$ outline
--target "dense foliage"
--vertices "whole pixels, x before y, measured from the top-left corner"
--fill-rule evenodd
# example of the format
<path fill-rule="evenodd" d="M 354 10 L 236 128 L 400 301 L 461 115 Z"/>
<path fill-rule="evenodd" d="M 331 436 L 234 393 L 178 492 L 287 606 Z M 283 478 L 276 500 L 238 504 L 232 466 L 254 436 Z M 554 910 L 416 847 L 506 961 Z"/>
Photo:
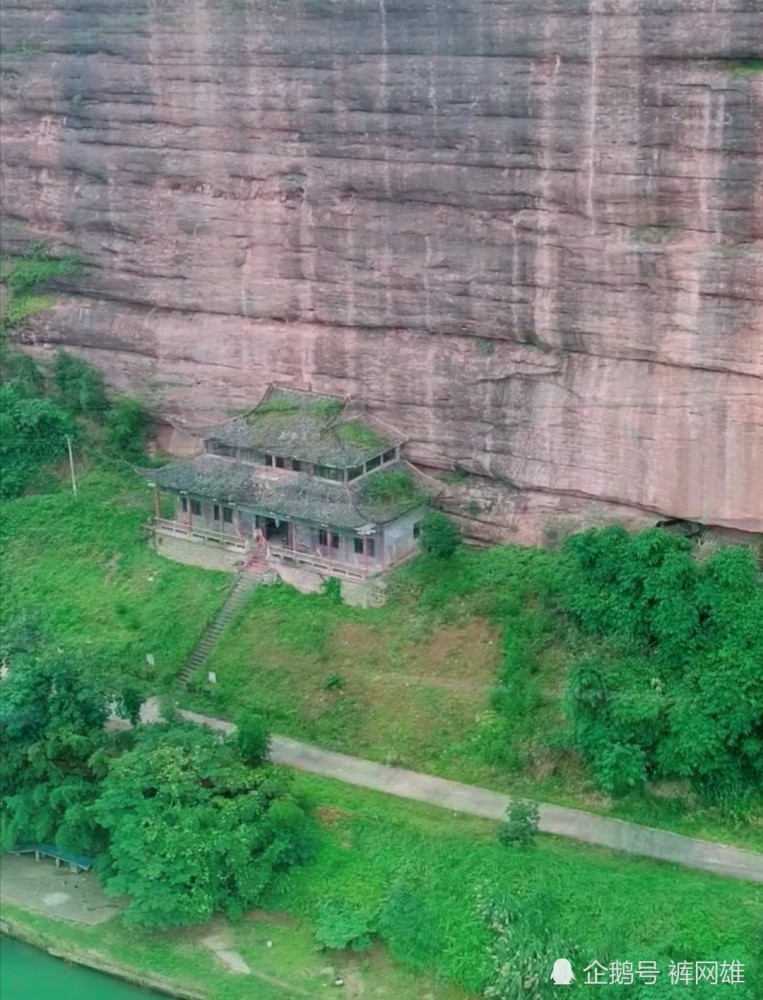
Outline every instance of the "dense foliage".
<path fill-rule="evenodd" d="M 167 724 L 138 728 L 133 749 L 113 760 L 93 811 L 109 837 L 104 867 L 106 891 L 118 895 L 128 893 L 132 902 L 126 918 L 133 923 L 160 928 L 204 922 L 220 911 L 234 917 L 255 904 L 278 872 L 305 860 L 314 849 L 310 819 L 288 792 L 288 782 L 269 768 L 250 769 L 239 757 L 236 743 L 191 724 Z"/>
<path fill-rule="evenodd" d="M 7 348 L 3 348 L 0 398 L 0 497 L 8 498 L 20 495 L 36 483 L 43 466 L 67 456 L 67 436 L 76 448 L 95 449 L 110 456 L 134 461 L 140 459 L 145 448 L 150 421 L 147 411 L 138 401 L 125 397 L 110 402 L 99 373 L 86 363 L 64 352 L 58 352 L 54 358 L 50 383 L 31 359 Z"/>
<path fill-rule="evenodd" d="M 104 754 L 106 743 L 104 725 L 109 713 L 109 696 L 92 683 L 86 672 L 60 660 L 39 660 L 15 656 L 10 676 L 4 678 L 0 711 L 0 740 L 4 751 L 0 759 L 0 786 L 2 793 L 3 848 L 8 849 L 19 842 L 55 842 L 66 848 L 82 852 L 92 852 L 104 846 L 90 811 L 98 791 L 98 783 L 106 771 Z"/>
<path fill-rule="evenodd" d="M 453 521 L 440 512 L 432 511 L 426 515 L 422 522 L 421 544 L 425 553 L 439 560 L 446 560 L 451 558 L 459 548 L 461 541 L 459 532 Z"/>
<path fill-rule="evenodd" d="M 112 708 L 135 718 L 137 705 L 132 691 L 106 692 L 86 672 L 61 661 L 49 661 L 13 655 L 11 673 L 4 679 L 0 713 L 0 734 L 4 751 L 0 765 L 4 850 L 25 842 L 48 842 L 76 852 L 96 855 L 106 891 L 130 896 L 127 922 L 159 928 L 203 922 L 220 910 L 234 917 L 256 902 L 278 873 L 308 858 L 313 848 L 312 821 L 289 791 L 289 782 L 272 768 L 248 766 L 239 753 L 237 742 L 188 724 L 170 723 L 111 733 L 104 728 Z"/>
<path fill-rule="evenodd" d="M 763 786 L 763 595 L 760 573 L 750 550 L 728 546 L 702 562 L 694 556 L 689 541 L 657 529 L 630 536 L 619 527 L 573 535 L 566 544 L 561 602 L 585 633 L 606 640 L 595 656 L 581 660 L 571 672 L 568 684 L 569 711 L 577 746 L 588 757 L 601 787 L 614 795 L 642 785 L 648 779 L 686 779 L 707 798 L 736 802 Z"/>

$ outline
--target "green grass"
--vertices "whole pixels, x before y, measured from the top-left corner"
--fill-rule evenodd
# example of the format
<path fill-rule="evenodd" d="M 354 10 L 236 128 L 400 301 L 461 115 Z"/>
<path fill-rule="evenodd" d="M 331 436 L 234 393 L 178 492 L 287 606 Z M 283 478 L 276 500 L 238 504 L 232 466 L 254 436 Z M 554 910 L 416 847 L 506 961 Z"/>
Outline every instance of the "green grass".
<path fill-rule="evenodd" d="M 684 789 L 611 801 L 596 793 L 581 760 L 570 749 L 563 700 L 566 670 L 577 658 L 597 652 L 596 645 L 528 599 L 558 557 L 549 551 L 507 547 L 461 551 L 447 569 L 421 559 L 394 577 L 389 603 L 382 609 L 349 608 L 326 595 L 302 596 L 284 585 L 257 588 L 194 681 L 185 704 L 232 719 L 244 706 L 265 712 L 274 731 L 359 756 L 692 835 L 763 849 L 763 810 L 759 804 L 750 821 L 732 823 L 714 810 L 701 808 Z M 5 622 L 31 616 L 48 628 L 58 646 L 74 654 L 95 654 L 105 667 L 137 681 L 146 694 L 167 689 L 224 597 L 231 577 L 171 562 L 155 554 L 142 530 L 152 512 L 152 494 L 133 472 L 95 466 L 80 469 L 80 497 L 75 500 L 62 481 L 48 473 L 47 492 L 4 503 L 1 595 Z M 526 638 L 537 652 L 537 663 L 526 682 L 519 705 L 508 720 L 491 712 L 489 699 L 505 660 L 512 663 L 518 654 L 511 641 Z M 204 679 L 214 669 L 219 683 L 211 688 Z"/>
<path fill-rule="evenodd" d="M 495 824 L 453 815 L 446 811 L 344 786 L 334 781 L 301 775 L 296 784 L 318 805 L 322 823 L 320 851 L 317 860 L 306 868 L 289 872 L 264 905 L 299 913 L 314 921 L 319 907 L 328 897 L 349 901 L 373 913 L 394 883 L 400 881 L 415 887 L 436 914 L 437 957 L 433 965 L 443 977 L 476 991 L 482 987 L 483 947 L 488 941 L 471 904 L 478 888 L 523 897 L 545 888 L 560 902 L 557 930 L 591 961 L 683 955 L 694 958 L 706 955 L 753 960 L 754 943 L 763 919 L 763 888 L 542 836 L 535 849 L 525 852 L 500 846 L 495 837 Z M 398 942 L 396 950 L 405 952 L 404 942 Z"/>
<path fill-rule="evenodd" d="M 361 984 L 365 993 L 336 990 L 336 997 L 375 996 L 389 1000 L 418 1000 L 430 992 L 439 1000 L 473 997 L 484 987 L 489 939 L 474 911 L 474 896 L 481 889 L 522 899 L 545 888 L 559 904 L 554 927 L 588 962 L 622 960 L 666 960 L 735 959 L 745 962 L 748 983 L 757 973 L 755 949 L 763 917 L 763 887 L 542 836 L 530 852 L 500 846 L 495 837 L 495 824 L 299 773 L 294 789 L 312 804 L 319 822 L 318 853 L 310 864 L 290 870 L 262 901 L 262 910 L 229 927 L 221 919 L 205 927 L 160 933 L 126 929 L 119 918 L 91 929 L 24 913 L 14 906 L 6 906 L 6 914 L 58 942 L 94 949 L 121 963 L 203 987 L 214 1000 L 280 1000 L 323 993 L 320 969 L 329 964 L 349 983 Z M 360 955 L 315 952 L 314 927 L 322 903 L 338 898 L 374 915 L 394 884 L 411 886 L 429 913 L 430 971 L 417 977 L 405 967 L 417 961 L 403 935 Z M 223 974 L 200 940 L 208 934 L 230 933 L 230 944 L 266 982 Z"/>
<path fill-rule="evenodd" d="M 96 654 L 107 670 L 138 680 L 148 694 L 171 682 L 224 597 L 231 577 L 173 563 L 152 552 L 143 529 L 152 511 L 150 492 L 133 472 L 92 468 L 80 473 L 78 498 L 60 485 L 57 492 L 28 496 L 3 503 L 1 604 L 5 623 L 30 617 L 41 625 L 57 645 L 73 654 Z M 149 654 L 155 659 L 154 667 L 146 661 Z"/>
<path fill-rule="evenodd" d="M 223 636 L 189 690 L 185 705 L 233 719 L 243 707 L 254 707 L 268 716 L 274 731 L 362 757 L 687 834 L 761 850 L 763 846 L 763 809 L 759 806 L 750 823 L 732 822 L 714 810 L 700 807 L 684 788 L 666 797 L 664 788 L 613 802 L 595 791 L 581 759 L 570 749 L 563 700 L 566 671 L 574 660 L 597 653 L 597 645 L 557 618 L 552 619 L 528 596 L 553 564 L 554 552 L 509 547 L 461 551 L 447 571 L 421 559 L 396 577 L 388 604 L 380 609 L 349 608 L 323 595 L 303 596 L 284 586 L 259 588 Z M 526 637 L 538 659 L 509 720 L 490 711 L 490 694 L 505 658 L 512 664 L 521 652 L 512 642 Z M 207 669 L 217 672 L 217 686 L 205 683 Z"/>

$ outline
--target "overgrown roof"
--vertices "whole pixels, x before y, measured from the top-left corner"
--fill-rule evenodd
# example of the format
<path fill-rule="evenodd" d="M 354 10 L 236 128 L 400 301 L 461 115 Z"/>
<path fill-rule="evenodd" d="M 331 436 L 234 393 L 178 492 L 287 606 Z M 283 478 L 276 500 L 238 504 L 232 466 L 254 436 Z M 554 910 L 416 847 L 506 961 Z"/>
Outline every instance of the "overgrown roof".
<path fill-rule="evenodd" d="M 301 461 L 340 468 L 357 467 L 377 455 L 404 442 L 404 437 L 376 429 L 374 421 L 350 414 L 345 400 L 335 396 L 271 386 L 261 403 L 251 411 L 208 430 L 204 439 L 237 448 L 248 448 Z"/>
<path fill-rule="evenodd" d="M 301 520 L 332 527 L 356 529 L 370 523 L 383 524 L 428 501 L 436 492 L 420 480 L 406 462 L 393 463 L 349 484 L 340 483 L 286 470 L 237 462 L 217 456 L 205 454 L 193 460 L 173 463 L 160 468 L 142 471 L 145 478 L 158 487 L 229 503 L 250 506 L 262 515 L 279 517 L 285 520 Z"/>

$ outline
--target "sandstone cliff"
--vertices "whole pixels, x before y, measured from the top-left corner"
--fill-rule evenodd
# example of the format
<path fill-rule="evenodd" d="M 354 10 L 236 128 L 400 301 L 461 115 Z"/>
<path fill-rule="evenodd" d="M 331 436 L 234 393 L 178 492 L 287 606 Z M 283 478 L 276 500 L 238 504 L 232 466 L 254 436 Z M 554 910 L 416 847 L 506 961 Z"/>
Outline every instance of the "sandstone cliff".
<path fill-rule="evenodd" d="M 412 456 L 428 466 L 470 471 L 468 512 L 485 538 L 499 530 L 533 540 L 549 517 L 577 524 L 611 516 L 654 519 L 658 513 L 763 531 L 763 10 L 760 0 L 2 0 L 4 243 L 13 251 L 40 237 L 77 250 L 90 266 L 52 313 L 39 316 L 24 337 L 39 352 L 64 343 L 101 367 L 113 384 L 141 395 L 169 425 L 199 424 L 254 403 L 271 380 L 353 395 L 412 436 Z"/>

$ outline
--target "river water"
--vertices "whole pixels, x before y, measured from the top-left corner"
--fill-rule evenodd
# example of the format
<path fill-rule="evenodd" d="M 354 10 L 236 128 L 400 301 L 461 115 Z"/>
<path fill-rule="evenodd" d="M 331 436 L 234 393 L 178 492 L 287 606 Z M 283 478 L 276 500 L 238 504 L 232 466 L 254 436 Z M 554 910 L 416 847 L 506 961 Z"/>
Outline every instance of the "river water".
<path fill-rule="evenodd" d="M 52 996 L 56 1000 L 152 1000 L 159 995 L 151 993 L 117 979 L 54 958 L 43 952 L 0 934 L 0 999 L 5 1000 L 35 1000 Z"/>

